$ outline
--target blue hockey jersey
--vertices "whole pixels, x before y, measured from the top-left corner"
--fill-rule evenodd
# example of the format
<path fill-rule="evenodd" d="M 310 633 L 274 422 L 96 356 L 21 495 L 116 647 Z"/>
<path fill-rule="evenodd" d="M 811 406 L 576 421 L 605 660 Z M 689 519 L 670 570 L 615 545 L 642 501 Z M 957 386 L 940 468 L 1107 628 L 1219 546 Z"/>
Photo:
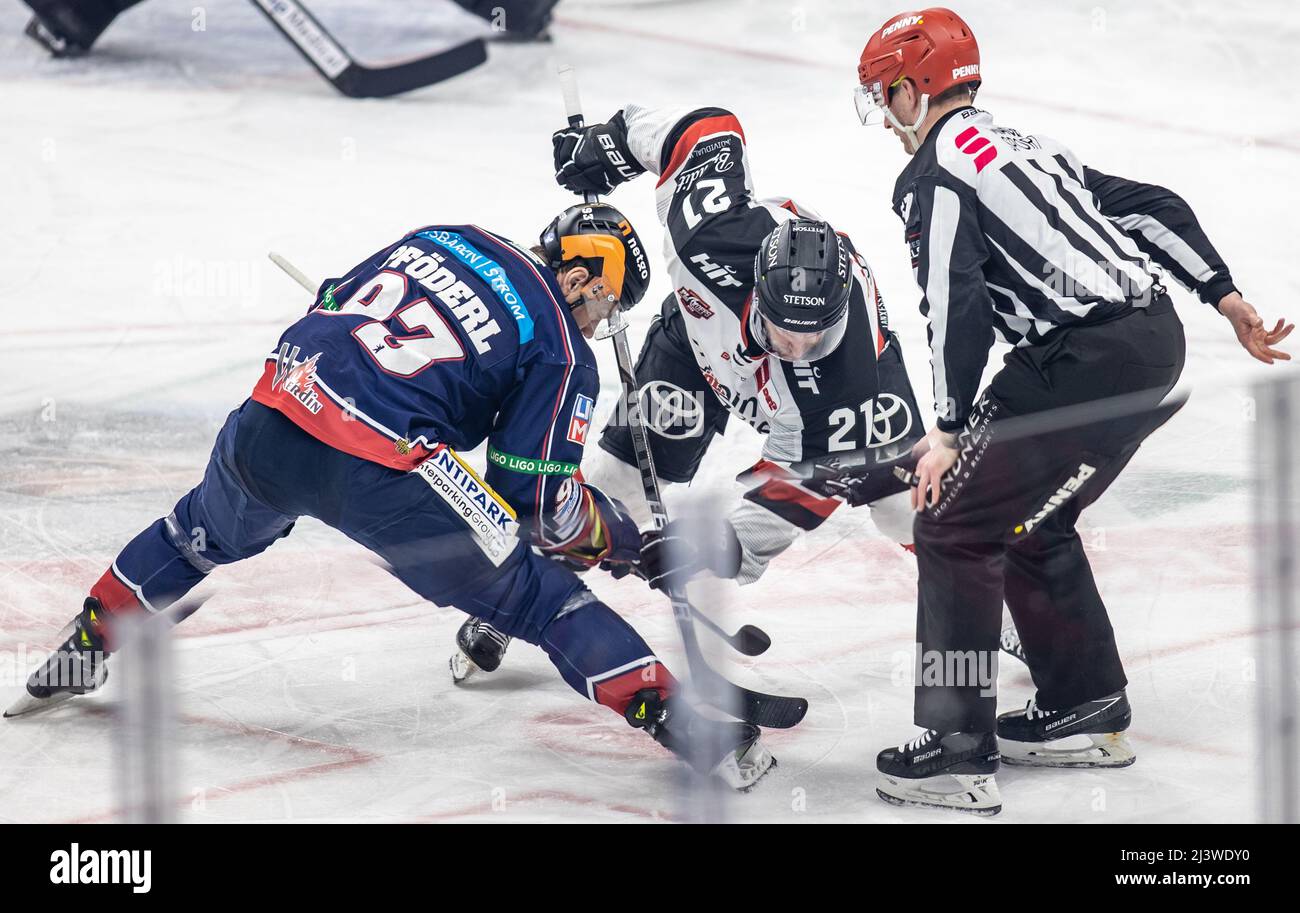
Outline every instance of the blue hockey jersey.
<path fill-rule="evenodd" d="M 411 470 L 440 449 L 469 450 L 488 440 L 487 482 L 521 518 L 545 520 L 572 491 L 566 480 L 576 473 L 593 416 L 599 382 L 594 357 L 564 301 L 553 273 L 530 252 L 476 225 L 423 227 L 373 255 L 342 277 L 324 281 L 308 314 L 286 330 L 267 362 L 252 398 L 281 412 L 314 437 L 342 451 L 397 470 Z"/>

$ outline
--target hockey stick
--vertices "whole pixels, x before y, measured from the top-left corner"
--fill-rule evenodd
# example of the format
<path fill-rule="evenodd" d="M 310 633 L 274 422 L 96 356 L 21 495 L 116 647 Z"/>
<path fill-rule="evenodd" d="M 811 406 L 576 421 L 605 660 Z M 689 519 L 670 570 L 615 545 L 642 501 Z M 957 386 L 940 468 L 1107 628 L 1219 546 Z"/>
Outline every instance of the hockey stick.
<path fill-rule="evenodd" d="M 711 703 L 729 710 L 728 698 L 738 699 L 742 709 L 741 718 L 767 728 L 788 728 L 797 724 L 806 713 L 808 705 L 806 699 L 775 696 L 749 690 L 729 682 L 706 664 L 699 649 L 691 623 L 693 615 L 746 655 L 756 655 L 770 647 L 770 638 L 758 628 L 746 624 L 733 637 L 694 609 L 680 592 L 669 593 L 687 651 L 688 662 L 702 697 Z M 646 463 L 651 460 L 645 429 L 637 410 L 635 419 L 628 417 L 632 424 L 634 444 L 657 530 L 667 523 L 651 462 L 647 476 Z M 635 380 L 624 325 L 614 336 L 625 395 L 635 403 Z M 268 258 L 310 294 L 315 295 L 319 286 L 277 252 L 268 252 Z"/>
<path fill-rule="evenodd" d="M 708 664 L 699 647 L 693 624 L 694 618 L 703 616 L 690 604 L 680 584 L 665 587 L 685 650 L 694 688 L 702 700 L 754 724 L 768 728 L 790 728 L 802 720 L 808 708 L 807 699 L 774 695 L 754 691 L 732 683 Z M 635 372 L 626 332 L 628 325 L 620 310 L 616 309 L 609 319 L 633 446 L 646 498 L 656 530 L 662 530 L 669 522 L 660 493 L 647 433 L 642 419 Z M 569 125 L 575 129 L 584 129 L 585 123 L 580 103 L 576 73 L 571 65 L 560 65 L 558 72 Z M 585 198 L 588 203 L 598 202 L 597 194 L 588 194 Z M 716 624 L 707 622 L 711 630 L 720 631 Z"/>
<path fill-rule="evenodd" d="M 270 260 L 303 288 L 314 296 L 320 287 L 313 284 L 307 276 L 281 255 L 272 251 L 267 253 Z"/>
<path fill-rule="evenodd" d="M 1140 391 L 992 421 L 979 433 L 978 438 L 1000 446 L 1008 443 L 1075 428 L 1123 419 L 1148 415 L 1157 420 L 1157 427 L 1173 416 L 1189 399 L 1190 389 L 1174 389 L 1155 404 L 1151 391 Z M 803 480 L 834 482 L 868 478 L 877 473 L 891 473 L 902 482 L 914 486 L 915 480 L 910 471 L 915 465 L 910 445 L 902 446 L 896 444 L 827 455 L 793 464 L 788 468 L 792 475 Z M 963 446 L 974 433 L 968 427 L 959 433 L 958 445 Z"/>
<path fill-rule="evenodd" d="M 685 604 L 695 619 L 744 656 L 759 656 L 771 647 L 771 639 L 763 630 L 753 625 L 745 624 L 734 634 L 729 633 L 683 598 Z M 579 129 L 584 125 L 577 85 L 576 72 L 571 65 L 562 64 L 557 69 L 570 126 Z M 625 336 L 627 325 L 620 311 L 607 320 L 608 329 L 596 337 L 613 339 L 619 360 L 621 380 L 631 380 L 633 389 L 637 389 L 629 351 L 626 371 L 623 366 L 622 350 L 629 348 Z M 656 479 L 652 498 L 647 488 L 647 501 L 652 504 L 656 502 L 662 504 Z M 637 397 L 637 415 L 635 428 L 644 428 Z M 597 194 L 588 194 L 585 198 L 588 203 L 598 202 Z M 634 394 L 625 389 L 625 398 L 630 402 Z M 647 441 L 645 449 L 646 459 L 652 460 Z M 638 455 L 638 468 L 642 470 L 644 487 L 644 468 Z M 663 524 L 655 516 L 656 529 L 661 529 Z M 634 449 L 637 437 L 633 431 Z M 624 336 L 621 346 L 617 339 Z M 653 477 L 653 464 L 651 460 L 651 472 Z"/>
<path fill-rule="evenodd" d="M 473 39 L 438 53 L 386 67 L 367 67 L 357 62 L 298 0 L 251 0 L 254 4 L 299 51 L 308 62 L 342 94 L 355 98 L 387 97 L 427 86 L 460 74 L 484 62 L 488 57 L 483 39 Z"/>
<path fill-rule="evenodd" d="M 771 639 L 765 632 L 753 625 L 744 625 L 734 635 L 730 634 L 702 613 L 692 607 L 695 617 L 718 636 L 739 652 L 747 656 L 759 656 L 771 646 Z M 282 255 L 272 251 L 267 253 L 270 260 L 311 294 L 315 295 L 318 289 L 316 285 Z"/>

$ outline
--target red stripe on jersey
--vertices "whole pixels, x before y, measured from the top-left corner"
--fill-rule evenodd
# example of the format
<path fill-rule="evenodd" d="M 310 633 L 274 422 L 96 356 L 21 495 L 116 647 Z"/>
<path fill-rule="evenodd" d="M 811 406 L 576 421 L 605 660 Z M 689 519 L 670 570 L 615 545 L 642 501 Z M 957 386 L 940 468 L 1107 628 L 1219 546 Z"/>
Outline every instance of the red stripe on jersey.
<path fill-rule="evenodd" d="M 751 340 L 749 339 L 748 326 L 750 311 L 753 301 L 753 292 L 751 291 L 744 304 L 740 318 L 740 324 L 741 342 L 743 350 L 747 351 L 751 346 Z"/>
<path fill-rule="evenodd" d="M 117 578 L 111 566 L 92 587 L 89 595 L 97 600 L 103 609 L 103 615 L 98 615 L 92 623 L 95 633 L 102 637 L 104 649 L 111 652 L 118 647 L 113 635 L 113 628 L 109 622 L 110 618 L 123 618 L 145 614 L 145 609 L 133 591 Z"/>
<path fill-rule="evenodd" d="M 666 668 L 657 660 L 644 666 L 630 670 L 612 678 L 593 684 L 593 692 L 596 702 L 608 707 L 621 714 L 625 712 L 634 695 L 641 690 L 652 689 L 658 692 L 662 698 L 666 698 L 678 689 L 677 681 Z"/>
<path fill-rule="evenodd" d="M 761 459 L 753 467 L 737 475 L 737 481 L 743 484 L 748 484 L 775 479 L 785 480 L 796 478 L 786 468 L 781 465 L 765 459 Z"/>
<path fill-rule="evenodd" d="M 273 387 L 277 362 L 268 359 L 262 376 L 252 394 L 252 399 L 280 412 L 311 436 L 337 450 L 398 471 L 409 471 L 434 452 L 420 443 L 404 445 L 402 453 L 398 443 L 370 426 L 353 414 L 346 412 L 322 391 L 317 400 L 322 408 L 315 414 L 281 387 Z"/>
<path fill-rule="evenodd" d="M 780 480 L 772 479 L 761 486 L 756 493 L 760 503 L 764 500 L 775 503 L 791 503 L 824 520 L 836 510 L 840 502 L 833 498 L 823 498 L 799 486 Z"/>
<path fill-rule="evenodd" d="M 745 137 L 738 119 L 731 115 L 704 118 L 692 124 L 677 142 L 670 157 L 668 165 L 663 170 L 656 186 L 661 186 L 677 171 L 686 160 L 693 148 L 706 136 L 727 132 L 733 132 L 739 135 L 743 144 Z"/>
<path fill-rule="evenodd" d="M 977 156 L 974 161 L 978 173 L 994 159 L 997 157 L 997 148 L 992 145 Z"/>
<path fill-rule="evenodd" d="M 106 613 L 123 615 L 145 610 L 133 591 L 118 578 L 110 567 L 92 587 L 89 595 L 98 600 Z"/>

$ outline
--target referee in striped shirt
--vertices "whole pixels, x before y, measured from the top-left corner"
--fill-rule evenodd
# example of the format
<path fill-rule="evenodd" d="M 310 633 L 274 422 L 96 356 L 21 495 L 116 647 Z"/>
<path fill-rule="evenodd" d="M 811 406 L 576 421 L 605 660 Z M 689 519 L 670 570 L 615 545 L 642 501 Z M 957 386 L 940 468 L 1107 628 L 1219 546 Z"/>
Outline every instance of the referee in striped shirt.
<path fill-rule="evenodd" d="M 918 677 L 914 721 L 927 732 L 879 758 L 882 798 L 996 811 L 1000 804 L 992 777 L 999 759 L 1047 766 L 1127 766 L 1135 757 L 1123 734 L 1130 721 L 1124 674 L 1111 627 L 1075 525 L 1081 510 L 1099 497 L 1172 408 L 1156 409 L 1184 367 L 1185 334 L 1152 261 L 1228 318 L 1246 350 L 1265 363 L 1289 357 L 1273 348 L 1293 329 L 1280 322 L 1268 332 L 1184 201 L 1168 190 L 1096 172 L 1056 141 L 1002 127 L 971 104 L 980 81 L 978 48 L 968 27 L 955 13 L 939 8 L 894 16 L 871 38 L 860 59 L 859 113 L 880 115 L 912 156 L 893 192 L 929 323 L 937 422 L 918 449 L 915 539 L 919 573 L 918 628 L 921 664 L 942 657 L 996 655 L 1003 600 L 1011 610 L 1038 692 L 1028 708 L 996 718 L 995 682 L 951 675 Z M 995 337 L 1015 346 L 986 390 L 978 388 Z M 958 777 L 955 799 L 928 779 Z M 973 791 L 961 777 L 983 778 Z"/>

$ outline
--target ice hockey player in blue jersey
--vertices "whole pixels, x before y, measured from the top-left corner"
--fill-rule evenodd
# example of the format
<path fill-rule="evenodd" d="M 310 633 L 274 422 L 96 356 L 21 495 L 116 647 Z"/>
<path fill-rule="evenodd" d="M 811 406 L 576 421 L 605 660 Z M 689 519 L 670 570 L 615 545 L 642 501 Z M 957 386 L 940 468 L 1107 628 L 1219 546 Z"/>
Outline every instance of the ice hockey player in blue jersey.
<path fill-rule="evenodd" d="M 497 630 L 543 648 L 567 683 L 585 697 L 612 708 L 696 768 L 741 789 L 750 787 L 773 763 L 752 724 L 706 720 L 675 696 L 676 682 L 638 633 L 586 588 L 573 569 L 637 562 L 641 538 L 623 506 L 576 476 L 593 416 L 599 378 L 589 339 L 603 318 L 640 300 L 650 279 L 644 247 L 629 222 L 611 206 L 579 204 L 556 216 L 530 251 L 476 225 L 430 226 L 412 232 L 321 287 L 309 312 L 283 333 L 249 399 L 228 416 L 201 483 L 126 546 L 95 585 L 55 653 L 28 681 L 25 695 L 5 715 L 28 714 L 101 687 L 125 623 L 164 611 L 218 567 L 258 554 L 291 531 L 298 516 L 314 516 L 382 557 L 397 577 L 422 597 L 486 620 Z M 487 441 L 488 466 L 482 477 L 458 455 Z"/>

